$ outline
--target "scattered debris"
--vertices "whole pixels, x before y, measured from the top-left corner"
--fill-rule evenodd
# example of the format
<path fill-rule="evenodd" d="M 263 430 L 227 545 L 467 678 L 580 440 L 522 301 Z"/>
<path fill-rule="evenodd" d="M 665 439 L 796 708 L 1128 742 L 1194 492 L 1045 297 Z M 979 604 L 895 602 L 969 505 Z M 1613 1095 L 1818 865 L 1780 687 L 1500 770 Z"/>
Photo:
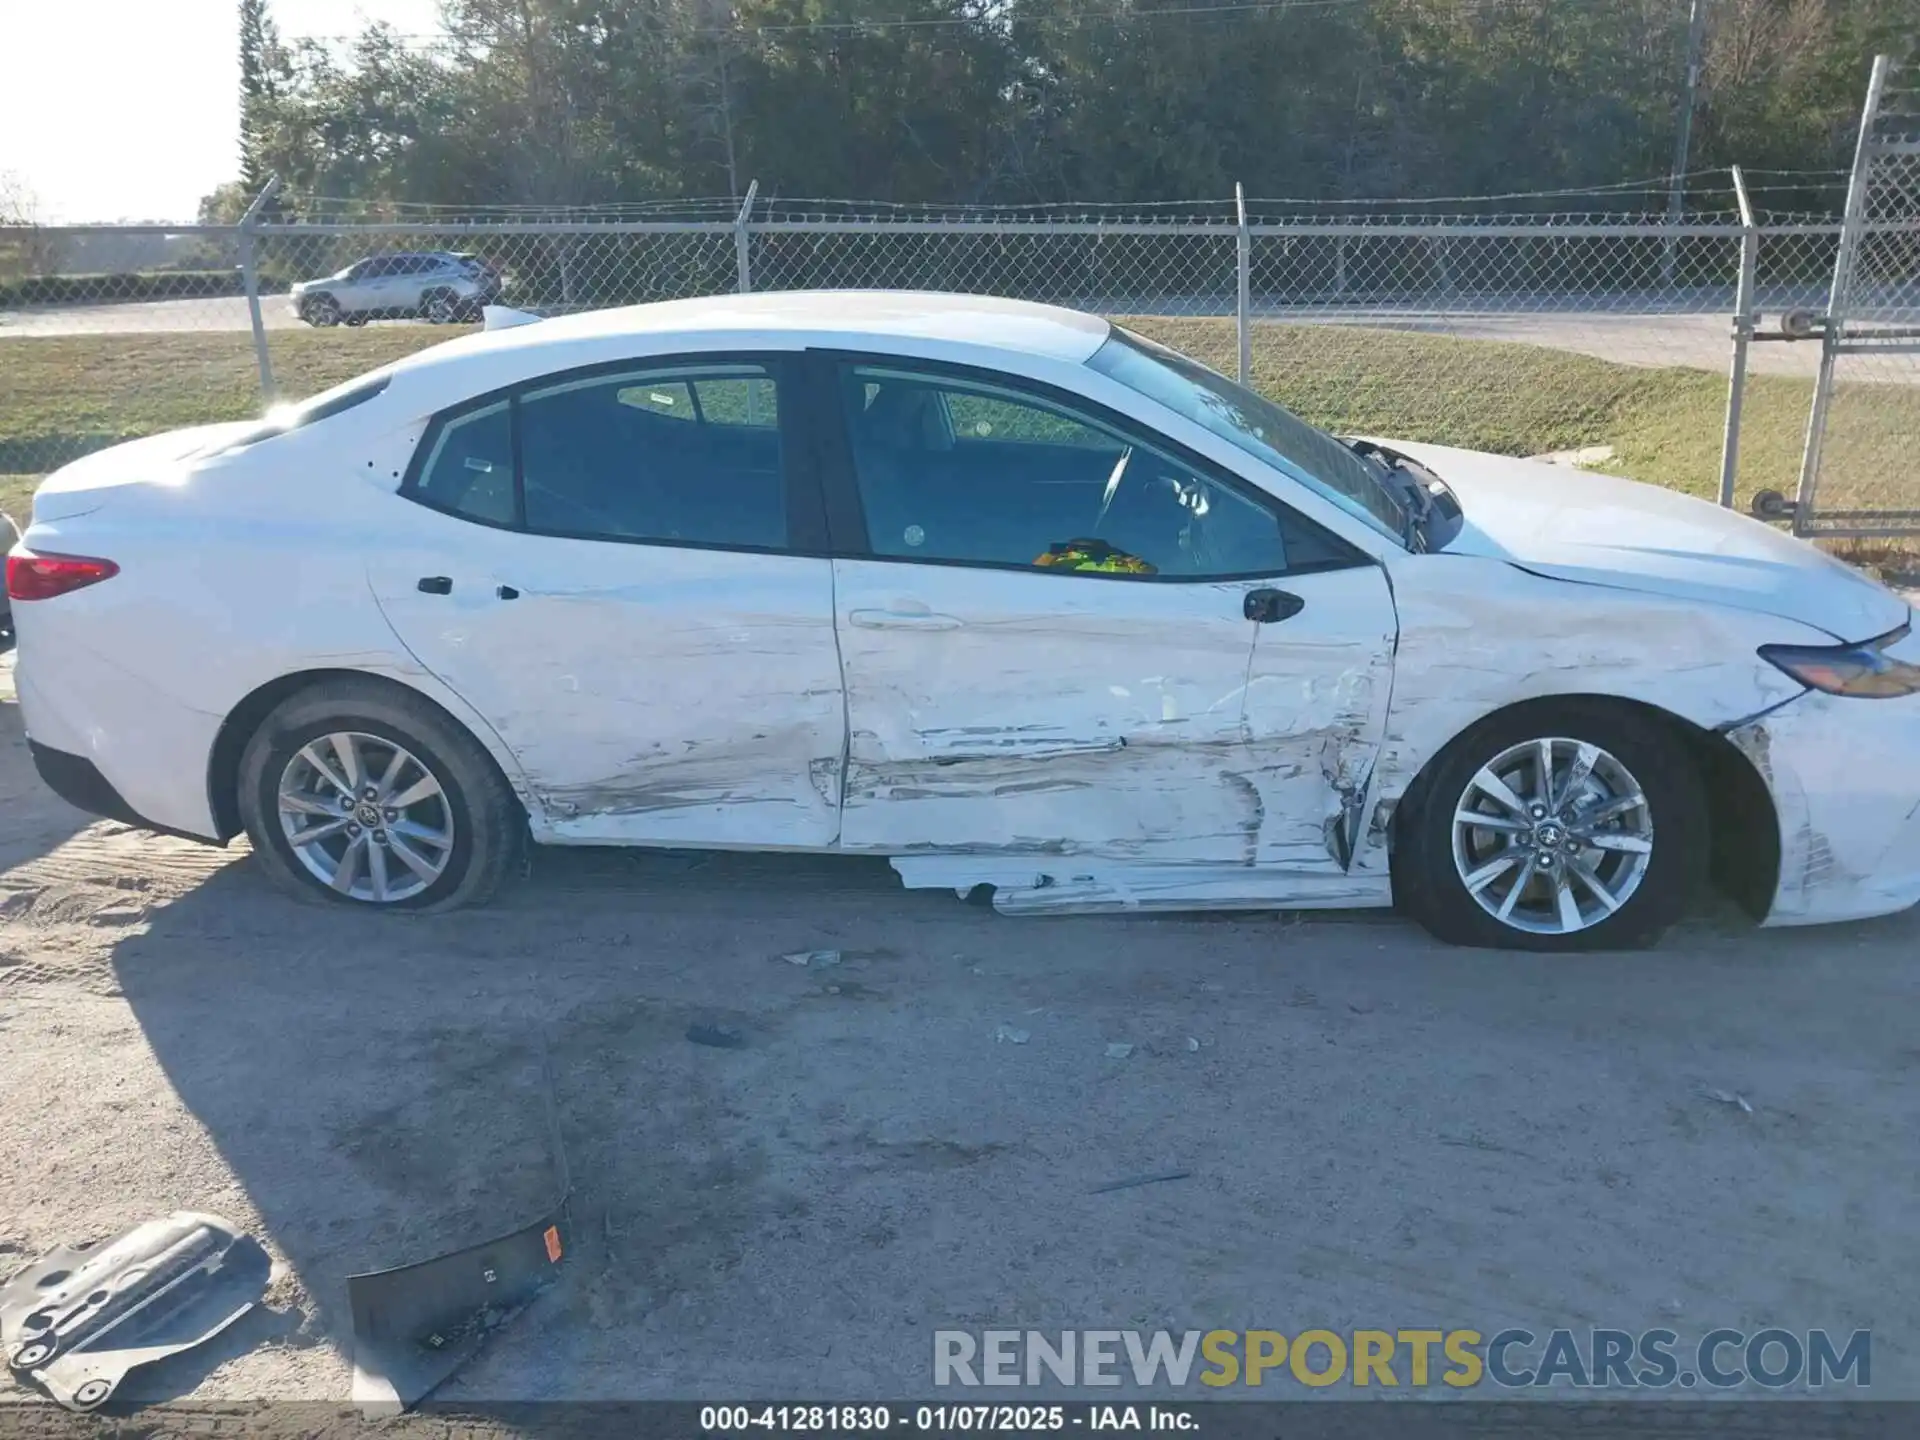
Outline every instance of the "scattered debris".
<path fill-rule="evenodd" d="M 801 951 L 785 954 L 781 958 L 793 965 L 811 968 L 826 968 L 842 964 L 843 953 L 836 949 L 819 950 Z"/>
<path fill-rule="evenodd" d="M 1201 981 L 1198 988 L 1203 992 L 1217 993 L 1224 991 L 1226 987 L 1222 983 L 1211 981 Z"/>
<path fill-rule="evenodd" d="M 1106 1045 L 1105 1054 L 1107 1058 L 1116 1059 L 1126 1059 L 1132 1054 L 1135 1047 L 1131 1044 L 1122 1042 L 1117 1042 Z"/>
<path fill-rule="evenodd" d="M 998 1042 L 1003 1042 L 1021 1045 L 1027 1044 L 1031 1037 L 1030 1032 L 1007 1024 L 1003 1023 L 996 1030 L 994 1038 Z"/>
<path fill-rule="evenodd" d="M 54 1401 L 71 1411 L 90 1411 L 105 1403 L 131 1369 L 201 1344 L 231 1325 L 261 1300 L 272 1266 L 264 1248 L 220 1217 L 196 1212 L 180 1212 L 136 1226 L 107 1241 L 62 1245 L 0 1285 L 0 1345 L 11 1371 L 36 1381 Z"/>
<path fill-rule="evenodd" d="M 1196 1037 L 1190 1036 L 1186 1038 L 1186 1047 L 1189 1052 L 1198 1052 L 1202 1047 L 1202 1042 Z"/>
<path fill-rule="evenodd" d="M 1726 1105 L 1735 1106 L 1748 1115 L 1753 1113 L 1753 1107 L 1744 1097 L 1736 1093 L 1720 1089 L 1706 1089 L 1701 1092 L 1705 1097 Z"/>
<path fill-rule="evenodd" d="M 1364 1005 L 1357 1003 L 1349 1002 L 1347 1007 L 1349 1011 L 1355 1014 L 1369 1014 L 1373 1012 L 1374 1007 L 1370 1005 Z"/>
<path fill-rule="evenodd" d="M 1127 1177 L 1094 1187 L 1089 1193 L 1097 1194 L 1107 1193 L 1156 1184 L 1184 1180 L 1192 1175 L 1185 1169 Z"/>
<path fill-rule="evenodd" d="M 687 1029 L 686 1037 L 690 1042 L 711 1048 L 738 1049 L 745 1047 L 746 1039 L 741 1031 L 716 1025 L 696 1024 Z"/>

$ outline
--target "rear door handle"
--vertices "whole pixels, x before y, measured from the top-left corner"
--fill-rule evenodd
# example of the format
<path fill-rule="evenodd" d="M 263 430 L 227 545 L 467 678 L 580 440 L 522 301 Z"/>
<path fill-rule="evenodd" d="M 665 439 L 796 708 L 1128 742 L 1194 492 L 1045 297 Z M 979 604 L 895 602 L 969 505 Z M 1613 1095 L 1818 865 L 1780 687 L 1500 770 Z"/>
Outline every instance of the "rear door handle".
<path fill-rule="evenodd" d="M 1243 602 L 1243 612 L 1246 618 L 1257 623 L 1276 623 L 1290 618 L 1304 610 L 1305 600 L 1293 593 L 1271 588 L 1263 587 L 1246 592 Z"/>
<path fill-rule="evenodd" d="M 912 612 L 872 609 L 857 609 L 849 612 L 849 621 L 855 627 L 877 629 L 949 630 L 961 627 L 963 623 L 958 617 L 923 611 Z"/>
<path fill-rule="evenodd" d="M 441 595 L 450 594 L 452 587 L 452 579 L 446 576 L 421 577 L 417 582 L 417 590 L 423 593 Z"/>

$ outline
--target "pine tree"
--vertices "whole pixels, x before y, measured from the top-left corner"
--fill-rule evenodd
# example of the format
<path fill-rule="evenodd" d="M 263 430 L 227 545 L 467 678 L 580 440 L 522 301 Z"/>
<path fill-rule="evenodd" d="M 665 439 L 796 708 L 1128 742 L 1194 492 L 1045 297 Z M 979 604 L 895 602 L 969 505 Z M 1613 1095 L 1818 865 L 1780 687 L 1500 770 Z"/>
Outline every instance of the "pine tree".
<path fill-rule="evenodd" d="M 261 152 L 268 119 L 281 90 L 279 82 L 284 64 L 277 29 L 268 11 L 267 0 L 239 0 L 240 118 L 240 182 L 245 196 L 254 197 L 268 178 Z"/>

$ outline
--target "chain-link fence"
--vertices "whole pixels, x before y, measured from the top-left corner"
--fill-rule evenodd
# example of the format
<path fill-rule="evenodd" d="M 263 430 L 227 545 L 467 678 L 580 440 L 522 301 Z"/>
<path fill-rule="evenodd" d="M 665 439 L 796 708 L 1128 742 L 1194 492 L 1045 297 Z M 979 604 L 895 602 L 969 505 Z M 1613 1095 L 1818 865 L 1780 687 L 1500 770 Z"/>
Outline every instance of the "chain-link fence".
<path fill-rule="evenodd" d="M 1920 433 L 1920 418 L 1914 411 L 1916 371 L 1920 371 L 1920 71 L 1882 57 L 1873 68 L 1825 310 L 1808 314 L 1820 342 L 1820 359 L 1793 519 L 1801 534 L 1864 536 L 1920 532 L 1920 485 L 1914 480 L 1912 458 Z"/>
<path fill-rule="evenodd" d="M 264 397 L 295 398 L 447 337 L 493 302 L 547 314 L 747 289 L 911 288 L 979 292 L 1059 303 L 1120 318 L 1254 384 L 1318 422 L 1343 432 L 1421 439 L 1594 466 L 1714 496 L 1745 506 L 1756 491 L 1795 492 L 1820 361 L 1816 345 L 1744 344 L 1737 472 L 1726 473 L 1730 349 L 1747 314 L 1749 335 L 1775 334 L 1780 316 L 1826 306 L 1841 228 L 1828 220 L 1764 212 L 1768 180 L 1756 178 L 1743 214 L 1730 184 L 1694 185 L 1694 204 L 1679 220 L 1618 208 L 1619 194 L 1418 206 L 1308 206 L 1259 198 L 1205 205 L 947 210 L 756 198 L 568 215 L 498 212 L 465 218 L 390 206 L 376 213 L 283 196 L 238 227 L 0 230 L 0 476 L 32 477 L 113 440 L 166 427 L 258 413 Z M 1920 511 L 1920 486 L 1908 461 L 1920 443 L 1920 355 L 1860 356 L 1837 390 L 1819 500 L 1824 508 Z M 1887 316 L 1915 314 L 1920 257 L 1908 248 L 1876 251 L 1859 273 Z"/>

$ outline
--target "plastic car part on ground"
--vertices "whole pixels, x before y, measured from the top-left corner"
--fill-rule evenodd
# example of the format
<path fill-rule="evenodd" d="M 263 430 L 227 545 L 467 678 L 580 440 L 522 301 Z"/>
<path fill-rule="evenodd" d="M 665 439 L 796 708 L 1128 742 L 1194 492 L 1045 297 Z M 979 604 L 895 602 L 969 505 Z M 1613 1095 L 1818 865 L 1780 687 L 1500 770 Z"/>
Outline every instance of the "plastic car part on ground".
<path fill-rule="evenodd" d="M 60 1246 L 0 1286 L 0 1344 L 10 1370 L 39 1384 L 58 1404 L 75 1411 L 93 1410 L 112 1396 L 129 1370 L 204 1343 L 237 1320 L 261 1299 L 272 1265 L 261 1246 L 218 1216 L 181 1211 L 132 1228 L 106 1241 Z"/>
<path fill-rule="evenodd" d="M 557 1177 L 557 1197 L 533 1220 L 498 1237 L 420 1262 L 348 1276 L 347 1285 L 354 1346 L 353 1401 L 369 1418 L 400 1413 L 423 1399 L 470 1360 L 490 1336 L 514 1319 L 555 1279 L 569 1244 L 571 1181 L 558 1127 L 550 1062 L 542 1055 L 551 1166 Z"/>

